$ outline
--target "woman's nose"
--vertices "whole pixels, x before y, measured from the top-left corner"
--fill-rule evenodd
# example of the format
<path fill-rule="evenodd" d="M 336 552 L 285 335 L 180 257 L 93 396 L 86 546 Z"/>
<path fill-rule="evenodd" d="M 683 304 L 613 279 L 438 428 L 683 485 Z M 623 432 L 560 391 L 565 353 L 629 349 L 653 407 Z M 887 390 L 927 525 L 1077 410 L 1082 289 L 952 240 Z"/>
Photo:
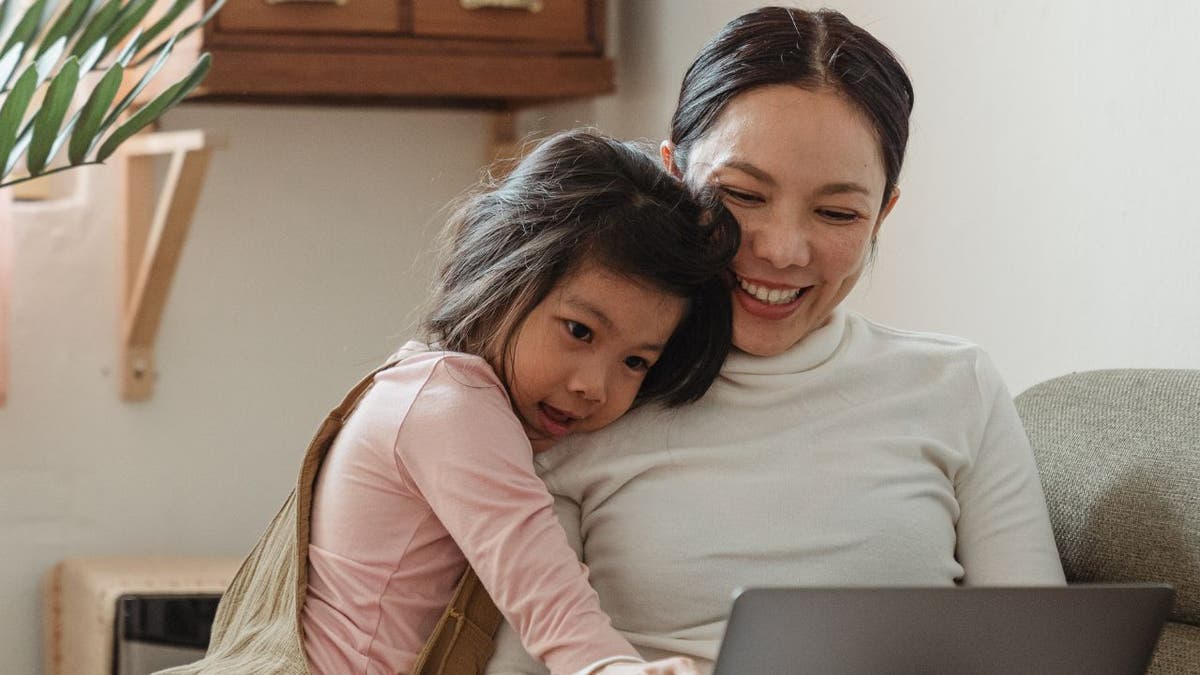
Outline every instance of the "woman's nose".
<path fill-rule="evenodd" d="M 812 244 L 809 230 L 804 224 L 793 221 L 787 222 L 770 223 L 749 233 L 750 237 L 750 249 L 754 256 L 767 262 L 779 270 L 794 266 L 805 267 L 811 262 Z"/>

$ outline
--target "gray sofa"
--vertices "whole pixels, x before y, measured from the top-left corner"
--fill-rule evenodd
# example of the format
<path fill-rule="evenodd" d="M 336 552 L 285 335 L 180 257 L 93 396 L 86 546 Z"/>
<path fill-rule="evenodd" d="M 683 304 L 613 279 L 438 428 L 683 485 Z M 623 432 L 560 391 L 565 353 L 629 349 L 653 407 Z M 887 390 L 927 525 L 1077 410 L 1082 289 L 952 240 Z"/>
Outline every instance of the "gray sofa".
<path fill-rule="evenodd" d="M 1162 581 L 1176 586 L 1175 607 L 1159 641 L 1149 672 L 1165 674 L 1200 673 L 1200 370 L 1153 370 L 1125 369 L 1074 373 L 1038 384 L 1015 398 L 1037 459 L 1063 565 L 1069 582 Z"/>

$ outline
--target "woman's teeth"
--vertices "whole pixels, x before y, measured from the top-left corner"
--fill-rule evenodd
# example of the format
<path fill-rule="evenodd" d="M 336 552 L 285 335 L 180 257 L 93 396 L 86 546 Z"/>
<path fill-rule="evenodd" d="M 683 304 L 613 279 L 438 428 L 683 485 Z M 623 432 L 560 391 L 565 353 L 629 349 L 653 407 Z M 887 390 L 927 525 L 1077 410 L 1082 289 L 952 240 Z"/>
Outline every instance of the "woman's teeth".
<path fill-rule="evenodd" d="M 740 288 L 760 301 L 772 305 L 786 304 L 792 302 L 797 299 L 804 289 L 798 288 L 789 290 L 777 289 L 771 289 L 751 283 L 739 278 L 738 281 Z"/>

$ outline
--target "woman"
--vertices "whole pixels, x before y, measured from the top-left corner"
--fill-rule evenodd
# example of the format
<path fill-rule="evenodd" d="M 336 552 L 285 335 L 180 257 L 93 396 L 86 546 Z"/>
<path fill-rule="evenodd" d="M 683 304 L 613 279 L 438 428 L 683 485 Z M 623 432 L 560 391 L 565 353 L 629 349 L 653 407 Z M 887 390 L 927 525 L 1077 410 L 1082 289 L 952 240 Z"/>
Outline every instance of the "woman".
<path fill-rule="evenodd" d="M 744 229 L 734 268 L 734 351 L 705 399 L 679 410 L 645 409 L 598 433 L 577 438 L 541 455 L 539 466 L 612 623 L 645 655 L 683 654 L 714 659 L 734 588 L 757 585 L 944 585 L 1059 584 L 1064 582 L 1032 454 L 1011 399 L 994 367 L 979 348 L 958 338 L 894 330 L 871 322 L 841 307 L 874 253 L 876 237 L 899 197 L 898 182 L 913 101 L 910 80 L 886 46 L 836 12 L 765 7 L 735 19 L 704 47 L 686 75 L 662 159 L 668 168 L 691 184 L 715 184 Z M 489 673 L 537 672 L 504 636 Z"/>

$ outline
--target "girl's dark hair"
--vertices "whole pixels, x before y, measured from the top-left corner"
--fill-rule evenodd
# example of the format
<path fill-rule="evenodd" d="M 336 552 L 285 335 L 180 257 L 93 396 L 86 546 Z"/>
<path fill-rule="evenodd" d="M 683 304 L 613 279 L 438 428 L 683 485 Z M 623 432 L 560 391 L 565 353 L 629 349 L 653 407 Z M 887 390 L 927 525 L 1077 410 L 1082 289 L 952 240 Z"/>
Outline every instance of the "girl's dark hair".
<path fill-rule="evenodd" d="M 438 277 L 435 304 L 425 321 L 426 333 L 440 348 L 486 356 L 504 378 L 515 335 L 527 315 L 565 278 L 587 260 L 688 301 L 684 316 L 644 381 L 634 404 L 653 402 L 675 405 L 699 399 L 714 380 L 728 352 L 731 340 L 731 288 L 727 270 L 740 242 L 738 227 L 714 193 L 693 194 L 638 146 L 579 129 L 548 137 L 505 178 L 469 196 L 449 219 L 447 257 Z"/>
<path fill-rule="evenodd" d="M 873 125 L 883 156 L 886 180 L 883 200 L 886 204 L 898 180 L 909 135 L 909 119 L 914 99 L 911 81 L 893 53 L 873 36 L 834 10 L 808 11 L 796 8 L 762 7 L 732 20 L 703 47 L 684 77 L 677 107 L 672 120 L 670 139 L 674 144 L 677 169 L 684 171 L 691 146 L 709 130 L 727 104 L 738 95 L 752 89 L 773 84 L 789 84 L 812 90 L 825 87 L 833 88 L 863 112 Z"/>

